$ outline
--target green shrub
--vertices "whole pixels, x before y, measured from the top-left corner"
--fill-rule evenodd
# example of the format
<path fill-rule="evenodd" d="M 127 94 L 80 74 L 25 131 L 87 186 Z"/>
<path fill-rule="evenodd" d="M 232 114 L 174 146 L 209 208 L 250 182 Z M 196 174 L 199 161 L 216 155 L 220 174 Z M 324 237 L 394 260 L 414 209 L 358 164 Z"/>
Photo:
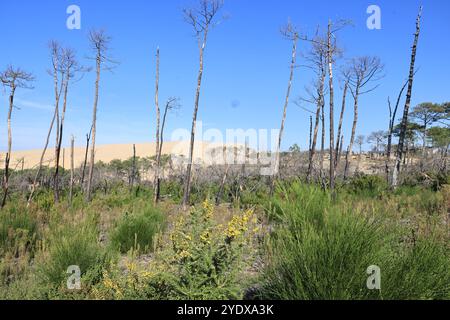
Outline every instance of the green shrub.
<path fill-rule="evenodd" d="M 37 230 L 37 224 L 30 213 L 25 208 L 14 206 L 10 206 L 0 213 L 0 258 L 3 252 L 13 249 L 18 249 L 23 246 L 28 247 L 33 246 Z"/>
<path fill-rule="evenodd" d="M 375 197 L 381 195 L 381 193 L 387 190 L 388 186 L 386 180 L 382 177 L 374 175 L 360 175 L 353 177 L 347 186 L 347 190 L 351 193 L 358 195 L 361 195 Z"/>
<path fill-rule="evenodd" d="M 157 234 L 163 230 L 165 220 L 165 216 L 157 209 L 152 206 L 147 206 L 138 212 L 126 213 L 118 222 L 111 235 L 111 242 L 114 248 L 123 253 L 125 253 L 132 249 L 135 249 L 139 251 L 146 252 L 153 250 L 154 238 Z"/>
<path fill-rule="evenodd" d="M 290 188 L 286 188 L 275 197 L 275 212 L 281 212 L 279 222 L 267 241 L 266 251 L 268 264 L 263 270 L 261 276 L 260 297 L 264 299 L 308 300 L 313 299 L 448 299 L 450 295 L 450 254 L 445 244 L 430 238 L 426 240 L 418 238 L 413 241 L 404 237 L 403 230 L 382 214 L 370 217 L 351 203 L 340 203 L 333 205 L 326 201 L 327 197 L 314 188 L 304 187 L 295 184 Z M 367 277 L 366 270 L 371 264 L 381 267 L 382 283 L 381 291 L 369 291 L 366 286 Z"/>
<path fill-rule="evenodd" d="M 50 238 L 49 250 L 43 253 L 44 257 L 38 266 L 38 272 L 41 279 L 45 283 L 58 287 L 64 283 L 68 276 L 66 272 L 69 266 L 79 266 L 82 276 L 88 274 L 94 270 L 101 270 L 107 263 L 108 258 L 105 251 L 98 242 L 98 234 L 95 226 L 89 223 L 84 223 L 79 226 L 66 226 L 53 232 Z"/>

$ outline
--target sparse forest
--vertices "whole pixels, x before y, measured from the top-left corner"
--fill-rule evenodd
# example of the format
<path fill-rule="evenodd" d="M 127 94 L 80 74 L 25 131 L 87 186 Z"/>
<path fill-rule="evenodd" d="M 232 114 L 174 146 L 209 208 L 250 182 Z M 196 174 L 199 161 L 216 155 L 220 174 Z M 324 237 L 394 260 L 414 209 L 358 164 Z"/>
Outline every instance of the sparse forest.
<path fill-rule="evenodd" d="M 149 120 L 149 136 L 141 139 L 156 141 L 151 154 L 144 156 L 134 144 L 128 159 L 115 159 L 107 163 L 99 160 L 99 110 L 108 108 L 103 101 L 105 74 L 122 66 L 113 51 L 115 36 L 104 29 L 91 29 L 84 39 L 91 52 L 79 52 L 53 39 L 48 46 L 48 86 L 52 88 L 53 107 L 37 162 L 27 166 L 14 155 L 14 116 L 17 91 L 40 90 L 32 73 L 10 64 L 0 74 L 0 82 L 8 99 L 8 115 L 0 129 L 7 138 L 7 149 L 0 152 L 2 186 L 0 195 L 0 299 L 75 300 L 342 300 L 446 300 L 450 299 L 450 174 L 448 165 L 450 142 L 450 101 L 425 101 L 412 106 L 416 77 L 421 71 L 415 60 L 421 54 L 423 18 L 428 12 L 421 8 L 409 24 L 411 49 L 402 53 L 410 67 L 397 77 L 401 80 L 381 108 L 389 113 L 384 126 L 364 136 L 360 114 L 366 100 L 375 95 L 389 69 L 379 57 L 370 54 L 352 57 L 344 50 L 353 44 L 341 42 L 341 34 L 353 30 L 349 20 L 331 20 L 310 34 L 289 20 L 278 35 L 289 42 L 291 51 L 286 51 L 283 100 L 273 107 L 273 126 L 280 130 L 268 164 L 262 151 L 249 144 L 224 144 L 209 148 L 211 161 L 197 159 L 196 128 L 199 114 L 210 106 L 202 102 L 205 74 L 209 74 L 209 44 L 217 40 L 213 34 L 227 22 L 223 0 L 198 0 L 196 4 L 179 12 L 198 47 L 198 61 L 193 61 L 196 81 L 190 89 L 195 95 L 195 101 L 181 101 L 175 92 L 163 97 L 161 90 L 169 80 L 164 74 L 166 51 L 155 44 L 153 52 L 148 52 L 156 77 L 147 85 L 153 99 L 147 102 L 149 114 L 139 116 Z M 82 142 L 67 127 L 67 109 L 72 105 L 72 92 L 90 72 L 96 77 L 90 85 L 93 92 L 92 115 Z M 168 129 L 174 112 L 180 109 L 192 122 L 187 152 L 181 156 L 166 151 L 170 144 Z M 281 147 L 291 108 L 301 108 L 305 116 L 294 122 L 309 128 L 308 151 L 296 144 L 286 151 Z M 380 267 L 382 278 L 381 290 L 367 288 L 368 266 Z M 300 97 L 291 95 L 297 79 L 302 78 L 306 69 L 314 75 Z M 72 277 L 72 272 L 74 265 L 79 272 L 79 279 Z M 351 126 L 343 119 L 351 118 Z"/>

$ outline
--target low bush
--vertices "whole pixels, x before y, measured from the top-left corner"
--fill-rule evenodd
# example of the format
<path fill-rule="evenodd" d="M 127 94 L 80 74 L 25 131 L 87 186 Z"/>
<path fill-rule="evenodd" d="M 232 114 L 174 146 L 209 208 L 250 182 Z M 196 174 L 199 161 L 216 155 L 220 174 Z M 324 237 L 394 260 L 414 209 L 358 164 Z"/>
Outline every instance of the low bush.
<path fill-rule="evenodd" d="M 280 220 L 267 242 L 266 253 L 268 264 L 262 271 L 260 297 L 264 299 L 306 300 L 315 299 L 392 299 L 403 298 L 446 299 L 450 298 L 450 254 L 445 243 L 437 240 L 404 237 L 403 230 L 389 222 L 383 215 L 370 215 L 352 205 L 352 203 L 334 205 L 324 200 L 328 198 L 326 194 L 314 189 L 307 191 L 308 187 L 303 187 L 296 184 L 275 196 L 276 211 L 282 212 Z M 381 267 L 382 283 L 381 291 L 369 291 L 366 286 L 367 277 L 366 270 L 371 264 Z"/>
<path fill-rule="evenodd" d="M 111 245 L 122 253 L 125 253 L 132 249 L 142 252 L 148 252 L 153 251 L 154 237 L 163 230 L 165 222 L 165 216 L 157 209 L 152 206 L 148 205 L 138 211 L 125 214 L 118 222 L 111 234 Z"/>

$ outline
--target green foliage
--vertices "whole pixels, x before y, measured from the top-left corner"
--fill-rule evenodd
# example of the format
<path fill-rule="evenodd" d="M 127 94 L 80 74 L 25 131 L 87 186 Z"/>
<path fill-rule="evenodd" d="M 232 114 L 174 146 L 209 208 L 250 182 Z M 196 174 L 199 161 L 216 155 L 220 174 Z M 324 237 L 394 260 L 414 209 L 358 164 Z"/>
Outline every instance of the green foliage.
<path fill-rule="evenodd" d="M 373 197 L 380 196 L 383 192 L 387 190 L 388 186 L 386 180 L 380 176 L 372 175 L 368 175 L 360 174 L 352 178 L 346 187 L 349 192 L 353 194 Z"/>
<path fill-rule="evenodd" d="M 17 206 L 11 206 L 0 213 L 0 257 L 3 252 L 13 249 L 18 250 L 21 245 L 26 247 L 33 246 L 37 230 L 37 223 L 25 208 Z"/>
<path fill-rule="evenodd" d="M 111 235 L 111 242 L 114 248 L 123 253 L 125 253 L 132 249 L 133 249 L 143 252 L 149 252 L 153 250 L 154 241 L 154 237 L 163 230 L 165 220 L 165 216 L 157 209 L 152 206 L 148 205 L 137 212 L 126 213 L 118 222 Z"/>
<path fill-rule="evenodd" d="M 313 187 L 310 191 L 296 183 L 290 188 L 284 188 L 282 193 L 278 193 L 274 201 L 280 222 L 267 241 L 266 251 L 268 264 L 261 275 L 262 286 L 260 290 L 260 297 L 266 299 L 383 299 L 412 298 L 441 299 L 450 297 L 450 254 L 444 244 L 437 240 L 419 238 L 405 241 L 401 228 L 388 222 L 388 218 L 384 216 L 381 201 L 373 215 L 368 215 L 354 203 L 322 204 L 328 198 Z M 367 290 L 366 285 L 367 276 L 366 271 L 370 265 L 378 265 L 382 271 L 382 292 Z"/>
<path fill-rule="evenodd" d="M 66 273 L 69 266 L 79 266 L 83 277 L 94 270 L 102 270 L 103 266 L 106 266 L 108 262 L 107 254 L 98 242 L 98 233 L 95 225 L 91 222 L 86 222 L 77 226 L 66 226 L 56 229 L 50 236 L 49 242 L 50 242 L 48 250 L 44 251 L 38 269 L 39 278 L 45 283 L 49 284 L 54 287 L 59 287 L 64 284 L 68 276 Z"/>

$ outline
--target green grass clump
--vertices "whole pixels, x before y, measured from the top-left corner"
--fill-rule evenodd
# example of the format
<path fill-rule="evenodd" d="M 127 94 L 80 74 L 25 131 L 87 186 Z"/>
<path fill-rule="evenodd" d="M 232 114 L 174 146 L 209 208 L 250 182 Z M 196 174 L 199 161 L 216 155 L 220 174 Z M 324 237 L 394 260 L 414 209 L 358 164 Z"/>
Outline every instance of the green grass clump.
<path fill-rule="evenodd" d="M 37 223 L 31 214 L 28 213 L 25 208 L 14 206 L 12 206 L 5 209 L 0 215 L 0 258 L 3 252 L 14 250 L 18 250 L 21 246 L 29 247 L 34 245 L 34 242 L 37 231 Z"/>
<path fill-rule="evenodd" d="M 141 210 L 130 213 L 126 213 L 118 222 L 111 234 L 111 245 L 122 253 L 125 253 L 132 249 L 147 253 L 153 249 L 154 239 L 155 235 L 162 231 L 165 223 L 165 216 L 157 209 L 152 206 L 147 205 Z"/>
<path fill-rule="evenodd" d="M 329 202 L 327 193 L 312 187 L 302 186 L 297 182 L 290 187 L 282 188 L 273 201 L 275 209 L 271 213 L 278 212 L 279 222 L 267 242 L 266 250 L 268 262 L 261 275 L 262 283 L 260 291 L 261 298 L 268 299 L 294 300 L 377 299 L 445 299 L 450 297 L 450 254 L 444 243 L 430 239 L 405 239 L 400 228 L 390 223 L 383 214 L 370 215 L 350 203 L 341 203 L 333 204 Z M 366 289 L 367 269 L 371 264 L 381 267 L 382 287 L 381 291 Z"/>
<path fill-rule="evenodd" d="M 79 266 L 82 276 L 92 273 L 93 270 L 101 271 L 102 267 L 106 265 L 107 260 L 105 251 L 98 242 L 98 234 L 96 228 L 90 223 L 84 223 L 78 226 L 66 226 L 57 230 L 51 235 L 49 248 L 43 253 L 44 257 L 37 268 L 42 282 L 57 287 L 64 285 L 68 277 L 67 270 L 69 266 Z"/>

